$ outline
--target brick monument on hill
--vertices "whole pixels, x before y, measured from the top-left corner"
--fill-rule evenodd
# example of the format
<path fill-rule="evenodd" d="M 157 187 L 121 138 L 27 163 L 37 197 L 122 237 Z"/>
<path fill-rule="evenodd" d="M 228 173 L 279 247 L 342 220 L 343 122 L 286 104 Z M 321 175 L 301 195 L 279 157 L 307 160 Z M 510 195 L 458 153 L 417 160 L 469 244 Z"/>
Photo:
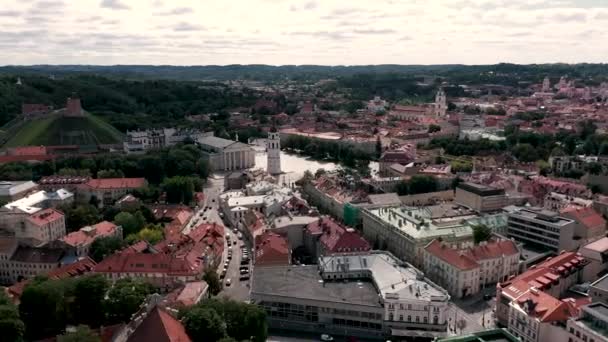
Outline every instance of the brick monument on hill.
<path fill-rule="evenodd" d="M 70 116 L 74 117 L 83 116 L 83 111 L 81 105 L 80 99 L 77 96 L 73 95 L 73 96 L 68 98 L 67 100 L 65 112 L 65 116 Z"/>

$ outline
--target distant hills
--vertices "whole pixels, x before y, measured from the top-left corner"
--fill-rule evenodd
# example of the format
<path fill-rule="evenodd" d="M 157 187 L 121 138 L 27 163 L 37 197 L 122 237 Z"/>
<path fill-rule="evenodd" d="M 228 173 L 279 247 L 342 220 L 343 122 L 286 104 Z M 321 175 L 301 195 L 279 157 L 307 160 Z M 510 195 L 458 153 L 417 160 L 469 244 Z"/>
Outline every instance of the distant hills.
<path fill-rule="evenodd" d="M 522 65 L 504 63 L 493 65 L 460 65 L 456 64 L 438 65 L 396 65 L 392 64 L 376 65 L 348 66 L 294 65 L 273 66 L 269 65 L 228 65 L 224 66 L 210 65 L 203 66 L 139 65 L 121 65 L 107 66 L 85 65 L 52 65 L 8 66 L 0 67 L 0 74 L 40 74 L 60 76 L 67 74 L 95 74 L 134 79 L 164 79 L 196 81 L 201 80 L 226 80 L 245 79 L 265 81 L 289 78 L 289 79 L 314 80 L 332 77 L 341 77 L 364 73 L 396 73 L 414 75 L 429 75 L 446 76 L 463 74 L 475 74 L 492 72 L 522 75 L 531 75 L 540 74 L 554 76 L 567 74 L 573 77 L 602 76 L 608 76 L 608 64 L 540 64 Z"/>

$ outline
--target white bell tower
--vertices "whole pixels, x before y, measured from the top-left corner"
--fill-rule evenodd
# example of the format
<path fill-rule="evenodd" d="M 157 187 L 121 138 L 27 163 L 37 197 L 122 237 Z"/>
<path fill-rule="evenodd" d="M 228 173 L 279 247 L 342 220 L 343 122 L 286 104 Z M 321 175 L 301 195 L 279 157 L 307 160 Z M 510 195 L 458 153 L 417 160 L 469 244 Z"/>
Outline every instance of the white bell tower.
<path fill-rule="evenodd" d="M 280 136 L 278 132 L 274 129 L 268 133 L 267 144 L 267 172 L 272 175 L 276 175 L 281 173 L 280 147 Z"/>
<path fill-rule="evenodd" d="M 447 100 L 446 95 L 443 89 L 440 88 L 436 95 L 435 102 L 435 116 L 440 117 L 445 117 L 447 112 Z"/>

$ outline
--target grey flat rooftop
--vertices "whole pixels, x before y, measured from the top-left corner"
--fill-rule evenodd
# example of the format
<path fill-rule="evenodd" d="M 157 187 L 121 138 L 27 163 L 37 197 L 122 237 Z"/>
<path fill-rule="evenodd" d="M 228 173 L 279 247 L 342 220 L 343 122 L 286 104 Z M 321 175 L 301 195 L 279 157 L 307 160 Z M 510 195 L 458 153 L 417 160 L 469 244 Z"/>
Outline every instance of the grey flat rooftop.
<path fill-rule="evenodd" d="M 235 143 L 235 141 L 230 140 L 217 137 L 213 136 L 209 136 L 207 137 L 203 137 L 198 139 L 198 143 L 218 148 L 224 148 L 229 146 Z"/>
<path fill-rule="evenodd" d="M 424 278 L 422 273 L 411 265 L 403 263 L 391 255 L 383 252 L 373 252 L 361 254 L 326 256 L 320 258 L 320 265 L 324 272 L 332 274 L 338 273 L 353 273 L 370 274 L 376 286 L 383 297 L 393 296 L 397 296 L 402 299 L 432 301 L 446 301 L 450 298 L 443 289 L 431 283 L 428 279 Z"/>
<path fill-rule="evenodd" d="M 604 291 L 608 291 L 608 274 L 604 275 L 604 276 L 593 283 L 592 282 L 592 286 L 599 289 Z"/>
<path fill-rule="evenodd" d="M 318 272 L 317 266 L 279 266 L 275 267 L 255 267 L 252 279 L 252 294 L 268 295 L 273 296 L 282 296 L 301 299 L 353 304 L 377 307 L 381 307 L 379 295 L 372 284 L 368 282 L 348 281 L 324 282 Z"/>

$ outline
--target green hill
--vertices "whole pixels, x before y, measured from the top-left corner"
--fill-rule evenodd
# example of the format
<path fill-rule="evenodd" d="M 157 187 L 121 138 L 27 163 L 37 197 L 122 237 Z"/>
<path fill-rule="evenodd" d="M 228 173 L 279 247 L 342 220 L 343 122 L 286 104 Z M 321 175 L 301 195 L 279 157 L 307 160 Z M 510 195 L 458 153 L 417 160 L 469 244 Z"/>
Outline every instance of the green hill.
<path fill-rule="evenodd" d="M 122 133 L 109 124 L 99 118 L 87 113 L 82 117 L 68 117 L 57 114 L 41 119 L 37 119 L 19 124 L 14 124 L 9 127 L 6 126 L 2 128 L 7 139 L 3 147 L 9 147 L 35 145 L 87 145 L 110 144 L 118 144 L 122 142 L 123 137 Z"/>

